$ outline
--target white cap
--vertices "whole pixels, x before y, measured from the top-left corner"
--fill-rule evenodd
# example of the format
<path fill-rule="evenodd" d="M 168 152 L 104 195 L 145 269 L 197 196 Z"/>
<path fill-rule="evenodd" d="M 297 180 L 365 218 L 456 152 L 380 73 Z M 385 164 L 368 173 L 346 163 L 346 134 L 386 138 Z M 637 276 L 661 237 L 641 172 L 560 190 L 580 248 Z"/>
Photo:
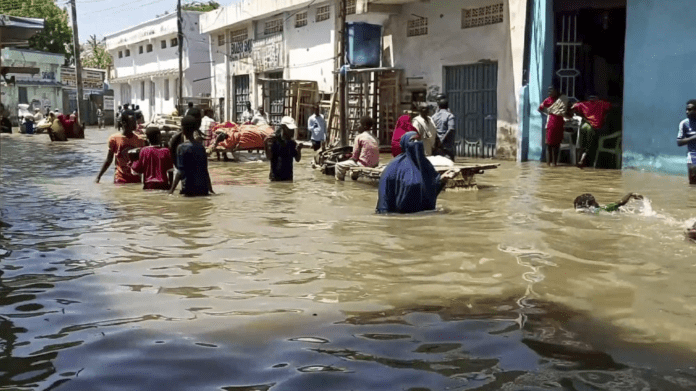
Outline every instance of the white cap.
<path fill-rule="evenodd" d="M 292 117 L 288 116 L 284 116 L 281 120 L 280 124 L 283 125 L 287 126 L 289 129 L 293 130 L 297 128 L 297 126 L 294 119 Z"/>

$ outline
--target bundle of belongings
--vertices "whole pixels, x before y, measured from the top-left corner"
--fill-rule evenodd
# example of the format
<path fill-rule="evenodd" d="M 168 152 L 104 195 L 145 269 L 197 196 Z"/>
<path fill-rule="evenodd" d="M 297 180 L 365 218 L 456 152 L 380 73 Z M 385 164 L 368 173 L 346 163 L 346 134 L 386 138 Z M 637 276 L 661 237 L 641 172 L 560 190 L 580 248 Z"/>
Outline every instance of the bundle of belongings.
<path fill-rule="evenodd" d="M 182 117 L 166 115 L 156 115 L 151 122 L 144 126 L 139 124 L 135 133 L 143 136 L 149 129 L 156 129 L 161 131 L 161 139 L 162 145 L 168 144 L 170 139 L 178 132 L 181 130 L 180 124 Z"/>
<path fill-rule="evenodd" d="M 266 125 L 239 125 L 229 122 L 214 125 L 211 129 L 212 137 L 212 142 L 207 149 L 207 153 L 217 152 L 221 153 L 241 151 L 263 150 L 266 139 L 274 135 L 273 127 Z"/>
<path fill-rule="evenodd" d="M 336 163 L 348 160 L 352 157 L 353 150 L 353 146 L 344 146 L 340 147 L 336 147 L 325 150 L 315 154 L 312 164 L 313 168 L 321 169 L 322 173 L 333 176 L 335 175 L 335 167 Z"/>

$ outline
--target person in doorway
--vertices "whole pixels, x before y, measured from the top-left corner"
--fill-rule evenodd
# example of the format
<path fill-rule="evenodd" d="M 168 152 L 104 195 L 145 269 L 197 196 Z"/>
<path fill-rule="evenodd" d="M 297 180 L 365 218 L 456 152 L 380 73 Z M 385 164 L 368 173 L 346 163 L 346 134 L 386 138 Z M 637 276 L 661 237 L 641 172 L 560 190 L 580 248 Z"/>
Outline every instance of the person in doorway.
<path fill-rule="evenodd" d="M 240 124 L 250 124 L 254 116 L 254 112 L 252 109 L 251 102 L 246 102 L 246 107 L 245 111 L 242 112 L 241 116 L 238 120 Z"/>
<path fill-rule="evenodd" d="M 353 153 L 351 158 L 345 161 L 335 164 L 335 176 L 336 180 L 344 181 L 347 172 L 350 167 L 360 166 L 373 168 L 378 166 L 379 162 L 379 144 L 371 132 L 374 125 L 374 120 L 368 116 L 364 116 L 360 119 L 361 133 L 355 139 L 353 143 Z"/>
<path fill-rule="evenodd" d="M 393 158 L 399 155 L 403 152 L 401 146 L 401 139 L 403 135 L 409 132 L 417 132 L 416 128 L 412 124 L 413 120 L 418 113 L 416 107 L 413 107 L 412 110 L 406 111 L 405 114 L 398 118 L 392 137 L 391 142 L 391 151 Z"/>
<path fill-rule="evenodd" d="M 579 130 L 578 136 L 580 143 L 581 158 L 577 163 L 578 167 L 582 168 L 587 164 L 588 152 L 595 150 L 598 142 L 597 133 L 604 125 L 607 114 L 611 108 L 611 103 L 600 99 L 595 94 L 591 94 L 586 101 L 579 102 L 573 105 L 571 110 L 583 118 L 583 122 Z"/>
<path fill-rule="evenodd" d="M 259 105 L 258 110 L 251 120 L 251 124 L 259 126 L 266 126 L 270 124 L 270 120 L 268 115 L 265 111 L 263 107 L 264 106 L 260 106 Z"/>
<path fill-rule="evenodd" d="M 120 184 L 131 183 L 141 183 L 141 177 L 132 173 L 129 164 L 130 158 L 128 154 L 129 149 L 142 148 L 145 144 L 144 140 L 133 133 L 137 126 L 134 112 L 129 110 L 122 113 L 122 132 L 111 135 L 108 140 L 108 151 L 107 156 L 97 177 L 95 182 L 98 184 L 102 176 L 106 171 L 114 160 L 116 165 L 114 176 L 114 183 Z"/>
<path fill-rule="evenodd" d="M 313 114 L 309 117 L 308 122 L 308 130 L 310 134 L 310 140 L 312 144 L 312 149 L 315 151 L 319 150 L 322 147 L 326 140 L 326 122 L 323 115 L 320 112 L 320 108 L 318 104 L 313 107 Z"/>
<path fill-rule="evenodd" d="M 204 147 L 194 136 L 200 125 L 196 119 L 190 116 L 187 116 L 182 119 L 181 125 L 186 141 L 180 144 L 177 148 L 176 158 L 177 162 L 177 168 L 169 194 L 172 194 L 180 182 L 182 183 L 180 194 L 187 196 L 205 196 L 209 194 L 214 194 L 210 177 L 208 170 L 208 164 L 207 155 Z"/>
<path fill-rule="evenodd" d="M 588 211 L 594 213 L 598 213 L 602 211 L 611 212 L 619 211 L 620 207 L 625 205 L 632 199 L 640 200 L 644 198 L 642 195 L 635 193 L 629 193 L 617 201 L 603 206 L 599 205 L 592 194 L 586 193 L 575 198 L 574 203 L 574 209 L 577 210 Z"/>
<path fill-rule="evenodd" d="M 104 116 L 101 105 L 97 107 L 97 114 L 98 124 L 98 128 L 101 129 L 104 127 Z"/>
<path fill-rule="evenodd" d="M 691 185 L 696 184 L 696 99 L 692 99 L 687 102 L 686 107 L 686 117 L 688 117 L 679 123 L 679 130 L 677 138 L 677 146 L 687 146 L 687 166 L 689 182 Z"/>
<path fill-rule="evenodd" d="M 416 129 L 424 146 L 426 156 L 431 156 L 437 136 L 437 128 L 431 117 L 429 116 L 430 112 L 430 107 L 426 104 L 421 104 L 419 107 L 419 116 L 414 118 L 412 124 Z"/>
<path fill-rule="evenodd" d="M 547 166 L 552 165 L 557 166 L 560 152 L 560 145 L 563 139 L 564 133 L 564 118 L 567 114 L 568 110 L 568 97 L 560 92 L 556 86 L 553 85 L 548 88 L 548 96 L 539 106 L 538 111 L 548 115 L 546 127 Z"/>
<path fill-rule="evenodd" d="M 413 213 L 435 209 L 438 195 L 444 187 L 447 180 L 454 178 L 456 172 L 451 170 L 440 175 L 426 157 L 423 142 L 419 140 L 418 132 L 412 131 L 404 134 L 400 140 L 402 153 L 390 162 L 382 173 L 379 182 L 378 202 L 376 209 L 376 213 Z"/>
<path fill-rule="evenodd" d="M 187 108 L 185 112 L 184 113 L 184 117 L 188 116 L 189 115 L 189 111 L 193 109 L 194 105 L 193 106 L 193 102 L 188 102 L 187 104 Z"/>
<path fill-rule="evenodd" d="M 272 181 L 293 181 L 293 159 L 298 162 L 301 160 L 301 152 L 303 145 L 298 143 L 293 139 L 295 130 L 297 126 L 293 118 L 286 116 L 282 118 L 280 125 L 277 126 L 275 135 L 266 139 L 265 144 L 265 152 L 267 157 L 270 162 L 270 168 L 269 179 Z"/>
<path fill-rule="evenodd" d="M 456 133 L 455 128 L 455 117 L 449 110 L 448 102 L 445 98 L 438 101 L 438 111 L 432 118 L 437 128 L 437 135 L 439 139 L 440 148 L 436 152 L 435 154 L 445 156 L 454 162 L 455 156 L 455 137 Z"/>
<path fill-rule="evenodd" d="M 170 190 L 171 186 L 168 175 L 168 171 L 173 168 L 173 162 L 172 157 L 168 148 L 161 145 L 161 133 L 159 129 L 151 128 L 146 131 L 147 138 L 150 145 L 141 149 L 138 155 L 138 159 L 129 164 L 132 170 L 135 174 L 144 174 L 143 183 L 144 183 L 143 190 Z"/>

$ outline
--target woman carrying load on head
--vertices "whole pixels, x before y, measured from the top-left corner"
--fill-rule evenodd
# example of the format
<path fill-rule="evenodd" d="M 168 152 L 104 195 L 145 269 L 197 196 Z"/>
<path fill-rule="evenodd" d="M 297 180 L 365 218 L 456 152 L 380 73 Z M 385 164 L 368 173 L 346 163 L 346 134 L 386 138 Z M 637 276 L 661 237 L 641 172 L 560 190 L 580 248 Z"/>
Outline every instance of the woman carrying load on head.
<path fill-rule="evenodd" d="M 418 132 L 408 132 L 401 137 L 400 144 L 402 153 L 390 162 L 381 175 L 379 183 L 379 196 L 376 213 L 412 213 L 435 209 L 437 198 L 447 180 L 455 177 L 455 171 L 450 170 L 440 176 L 426 157 L 423 142 L 419 140 Z"/>

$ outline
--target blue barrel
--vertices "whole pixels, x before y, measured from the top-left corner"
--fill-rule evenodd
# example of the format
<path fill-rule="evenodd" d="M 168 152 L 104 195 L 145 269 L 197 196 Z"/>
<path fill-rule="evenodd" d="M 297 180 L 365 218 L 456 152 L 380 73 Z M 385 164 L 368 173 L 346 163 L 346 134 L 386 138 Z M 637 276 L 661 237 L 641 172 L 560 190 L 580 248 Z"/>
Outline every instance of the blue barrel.
<path fill-rule="evenodd" d="M 28 134 L 34 134 L 34 123 L 30 121 L 26 121 L 24 125 L 25 125 L 25 133 Z"/>
<path fill-rule="evenodd" d="M 361 22 L 352 22 L 346 23 L 347 55 L 347 60 L 352 68 L 372 68 L 379 67 L 381 62 L 381 44 L 382 26 Z"/>

